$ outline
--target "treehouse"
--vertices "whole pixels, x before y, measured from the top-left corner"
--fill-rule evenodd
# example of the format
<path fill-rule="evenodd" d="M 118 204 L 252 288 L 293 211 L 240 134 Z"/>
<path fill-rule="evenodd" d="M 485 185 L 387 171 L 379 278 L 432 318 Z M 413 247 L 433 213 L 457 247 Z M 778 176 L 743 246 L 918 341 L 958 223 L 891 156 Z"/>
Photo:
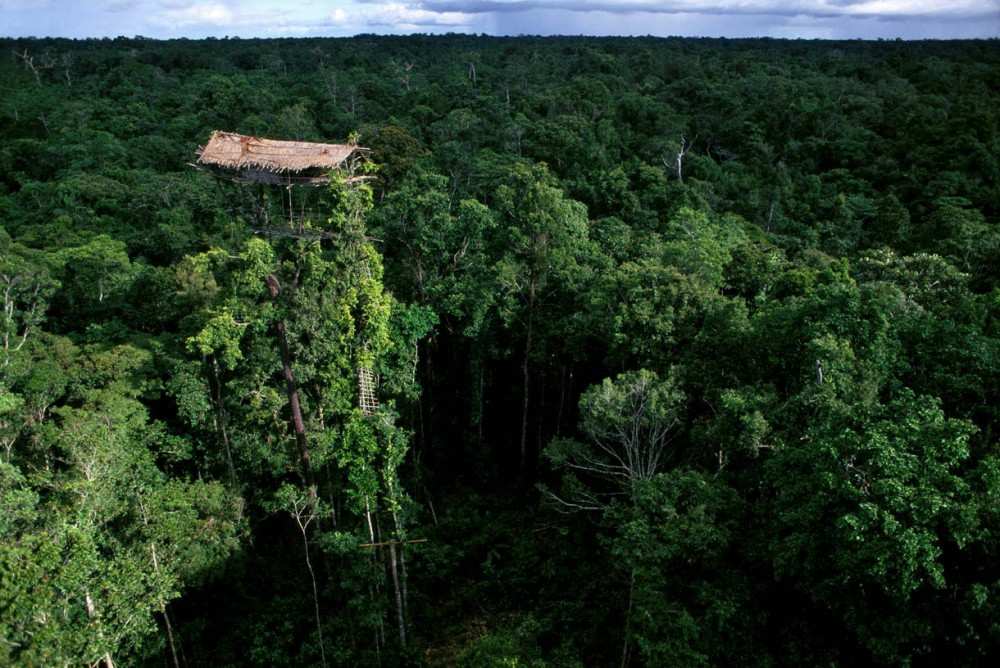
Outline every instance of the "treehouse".
<path fill-rule="evenodd" d="M 196 168 L 209 171 L 215 176 L 243 186 L 256 186 L 256 195 L 229 198 L 236 207 L 252 203 L 251 210 L 241 212 L 254 222 L 252 232 L 271 237 L 289 237 L 313 240 L 331 238 L 332 233 L 310 226 L 307 221 L 320 218 L 306 209 L 308 194 L 300 191 L 298 207 L 292 193 L 296 186 L 321 186 L 329 184 L 333 172 L 345 174 L 348 183 L 355 183 L 370 178 L 356 173 L 360 164 L 367 160 L 368 149 L 352 144 L 335 144 L 267 139 L 215 130 L 206 145 L 198 149 Z M 365 416 L 374 415 L 378 409 L 378 377 L 371 368 L 360 366 L 357 371 L 358 406 Z M 304 438 L 302 420 L 284 333 L 284 325 L 280 324 L 279 333 L 282 342 L 284 374 L 288 382 L 295 430 L 298 437 Z M 282 186 L 288 195 L 280 198 L 287 222 L 271 220 L 266 186 Z M 275 276 L 268 276 L 268 285 L 273 299 L 281 292 Z"/>
<path fill-rule="evenodd" d="M 370 150 L 352 143 L 338 144 L 268 139 L 222 131 L 214 131 L 205 146 L 198 148 L 196 162 L 189 166 L 211 173 L 221 181 L 234 182 L 240 188 L 238 193 L 231 193 L 226 196 L 231 212 L 251 221 L 254 232 L 271 236 L 288 236 L 311 239 L 324 238 L 329 235 L 304 223 L 325 219 L 325 212 L 315 208 L 322 197 L 322 186 L 329 184 L 333 173 L 342 174 L 350 185 L 371 178 L 360 173 Z M 282 216 L 275 218 L 277 204 L 281 206 Z"/>
<path fill-rule="evenodd" d="M 352 174 L 358 163 L 364 159 L 369 150 L 353 144 L 334 144 L 266 139 L 222 131 L 214 131 L 207 144 L 198 151 L 197 165 L 211 170 L 216 174 L 241 183 L 255 183 L 265 185 L 296 186 L 300 185 L 319 186 L 329 183 L 331 170 L 344 171 Z"/>

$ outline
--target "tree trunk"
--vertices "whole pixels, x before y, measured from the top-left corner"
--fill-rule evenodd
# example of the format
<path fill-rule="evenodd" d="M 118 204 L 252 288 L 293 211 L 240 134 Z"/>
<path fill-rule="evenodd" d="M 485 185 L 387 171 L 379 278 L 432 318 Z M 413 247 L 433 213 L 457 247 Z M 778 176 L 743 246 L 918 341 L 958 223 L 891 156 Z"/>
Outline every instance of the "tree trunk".
<path fill-rule="evenodd" d="M 211 357 L 211 388 L 215 410 L 215 419 L 217 431 L 224 446 L 231 488 L 236 487 L 237 477 L 228 434 L 226 417 L 222 397 L 221 381 L 217 359 L 214 353 Z"/>
<path fill-rule="evenodd" d="M 522 364 L 523 386 L 523 395 L 521 429 L 520 448 L 520 462 L 519 467 L 521 476 L 525 477 L 527 470 L 527 437 L 530 383 L 530 357 L 532 350 L 534 307 L 534 286 L 532 286 L 529 298 L 525 350 Z"/>
<path fill-rule="evenodd" d="M 166 609 L 166 602 L 160 599 L 160 611 L 164 618 L 170 648 L 175 668 L 180 668 L 176 646 L 171 622 Z M 159 566 L 155 543 L 151 543 L 150 548 L 154 572 L 159 576 Z M 144 513 L 144 523 L 148 522 Z"/>
<path fill-rule="evenodd" d="M 390 566 L 391 574 L 393 579 L 399 638 L 402 647 L 406 647 L 406 632 L 400 581 L 397 564 L 396 546 L 394 542 L 389 543 Z"/>
<path fill-rule="evenodd" d="M 402 599 L 402 607 L 404 620 L 408 619 L 408 579 L 405 555 L 405 549 L 406 541 L 402 540 L 403 538 L 398 514 L 393 511 L 393 518 L 396 528 L 396 532 L 400 539 L 399 542 L 400 550 L 399 555 Z"/>
<path fill-rule="evenodd" d="M 166 606 L 166 602 L 162 597 L 159 601 L 160 611 L 164 618 L 165 626 L 172 657 L 173 658 L 174 668 L 180 668 L 180 664 L 178 656 L 172 624 Z M 151 561 L 154 573 L 158 578 L 160 574 L 159 561 L 155 542 L 151 542 L 149 546 L 150 548 Z M 148 527 L 149 521 L 145 505 L 142 501 L 142 497 L 140 495 L 138 501 L 142 519 L 143 525 Z"/>
<path fill-rule="evenodd" d="M 435 368 L 432 347 L 434 343 L 432 337 L 428 337 L 424 349 L 424 358 L 426 382 L 421 389 L 421 405 L 426 407 L 426 419 L 423 423 L 425 431 L 422 454 L 429 466 L 433 465 L 434 459 L 434 452 L 426 432 L 435 433 L 435 425 L 436 413 L 434 401 L 435 375 Z"/>
<path fill-rule="evenodd" d="M 628 602 L 625 621 L 623 647 L 620 668 L 626 668 L 629 662 L 630 656 L 630 623 L 633 604 L 635 577 L 635 572 L 633 568 L 630 574 L 630 583 L 628 597 Z"/>
<path fill-rule="evenodd" d="M 426 391 L 425 384 L 430 381 L 421 378 L 421 390 L 419 393 L 416 404 L 417 430 L 417 435 L 416 448 L 419 453 L 423 454 L 427 452 L 427 430 L 425 418 L 425 405 L 426 401 L 425 397 Z M 419 343 L 418 345 L 418 356 L 419 354 Z M 419 365 L 419 356 L 417 362 Z"/>
<path fill-rule="evenodd" d="M 477 442 L 481 449 L 484 442 L 485 408 L 486 401 L 485 398 L 485 389 L 486 385 L 485 380 L 487 371 L 484 361 L 480 355 L 480 370 L 478 388 L 479 418 L 477 428 Z"/>
<path fill-rule="evenodd" d="M 85 606 L 89 620 L 96 620 L 98 623 L 97 635 L 100 643 L 104 645 L 104 637 L 103 630 L 97 617 L 96 606 L 89 591 L 85 591 Z M 105 665 L 105 668 L 116 668 L 110 651 L 107 651 L 98 662 L 98 665 L 102 663 Z"/>
<path fill-rule="evenodd" d="M 300 528 L 303 538 L 305 558 L 305 562 L 310 575 L 313 593 L 315 619 L 321 655 L 321 661 L 323 668 L 326 668 L 327 664 L 325 656 L 325 646 L 322 629 L 318 593 L 318 589 L 314 570 L 311 564 L 309 553 L 309 545 L 307 537 L 306 528 L 300 524 Z"/>
<path fill-rule="evenodd" d="M 278 320 L 275 325 L 276 332 L 282 356 L 282 371 L 290 407 L 292 425 L 294 429 L 300 455 L 302 474 L 309 491 L 310 500 L 315 508 L 317 497 L 317 491 L 311 470 L 310 457 L 298 392 L 291 365 L 291 359 L 284 320 Z M 272 299 L 276 300 L 280 294 L 280 285 L 274 275 L 270 273 L 266 280 Z"/>
<path fill-rule="evenodd" d="M 379 603 L 378 630 L 381 639 L 380 646 L 384 646 L 386 642 L 384 623 L 384 616 L 381 607 Z M 380 524 L 377 513 L 374 518 L 374 532 L 373 534 L 376 538 L 378 543 L 382 543 L 382 538 Z M 380 568 L 384 568 L 378 548 L 373 549 L 373 563 Z M 376 591 L 380 601 L 382 589 L 380 582 L 376 581 Z M 371 528 L 371 514 L 369 509 L 369 525 Z"/>
<path fill-rule="evenodd" d="M 538 399 L 538 409 L 536 417 L 536 452 L 541 452 L 543 445 L 543 433 L 546 416 L 546 407 L 547 377 L 544 367 L 540 373 Z"/>
<path fill-rule="evenodd" d="M 561 367 L 560 376 L 560 398 L 557 412 L 555 434 L 560 437 L 561 434 L 561 429 L 566 393 L 566 377 L 567 373 L 565 365 Z"/>
<path fill-rule="evenodd" d="M 375 537 L 375 533 L 374 526 L 372 520 L 372 513 L 370 504 L 366 499 L 366 506 L 365 515 L 369 532 L 370 539 L 372 543 L 376 543 Z"/>
<path fill-rule="evenodd" d="M 178 656 L 172 624 L 168 613 L 165 604 L 161 606 L 161 612 L 163 615 L 174 666 L 174 668 L 180 668 L 180 662 Z"/>

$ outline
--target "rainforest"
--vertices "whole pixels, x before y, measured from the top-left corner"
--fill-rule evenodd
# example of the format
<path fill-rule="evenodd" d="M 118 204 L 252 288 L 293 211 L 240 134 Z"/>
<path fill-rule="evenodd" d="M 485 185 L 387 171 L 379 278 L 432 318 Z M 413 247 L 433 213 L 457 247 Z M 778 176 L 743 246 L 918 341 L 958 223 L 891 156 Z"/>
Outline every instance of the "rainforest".
<path fill-rule="evenodd" d="M 336 39 L 0 39 L 0 666 L 377 666 L 544 667 L 992 665 L 1000 656 L 1000 46 L 999 42 L 363 35 Z M 216 131 L 245 139 L 337 145 L 353 156 L 304 185 L 282 177 L 254 181 L 205 163 Z"/>

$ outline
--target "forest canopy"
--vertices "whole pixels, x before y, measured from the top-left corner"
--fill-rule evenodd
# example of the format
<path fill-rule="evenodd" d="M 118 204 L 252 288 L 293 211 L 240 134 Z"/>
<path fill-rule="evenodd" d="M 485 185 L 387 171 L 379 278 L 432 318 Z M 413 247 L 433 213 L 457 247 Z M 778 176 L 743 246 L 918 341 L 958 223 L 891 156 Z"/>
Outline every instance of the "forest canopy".
<path fill-rule="evenodd" d="M 604 666 L 981 665 L 1000 656 L 1000 54 L 996 40 L 905 42 L 361 35 L 351 39 L 0 40 L 0 603 L 0 666 Z M 285 140 L 358 144 L 372 151 L 318 188 L 233 183 L 191 163 L 214 130 Z"/>

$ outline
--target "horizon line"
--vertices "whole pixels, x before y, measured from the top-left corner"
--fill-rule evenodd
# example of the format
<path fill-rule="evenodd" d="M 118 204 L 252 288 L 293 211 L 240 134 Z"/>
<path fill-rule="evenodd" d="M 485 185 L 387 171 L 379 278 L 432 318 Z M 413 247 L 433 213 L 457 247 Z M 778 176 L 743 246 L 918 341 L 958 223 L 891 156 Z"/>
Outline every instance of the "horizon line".
<path fill-rule="evenodd" d="M 764 35 L 754 36 L 693 35 L 617 34 L 597 35 L 582 33 L 562 33 L 538 34 L 534 33 L 500 34 L 457 32 L 408 33 L 404 34 L 359 32 L 352 35 L 315 35 L 311 36 L 295 35 L 255 36 L 250 37 L 237 35 L 190 37 L 186 36 L 170 37 L 152 37 L 138 34 L 131 35 L 71 37 L 55 35 L 0 35 L 0 40 L 61 40 L 79 42 L 127 40 L 158 42 L 239 41 L 307 40 L 344 40 L 366 37 L 397 39 L 422 38 L 450 38 L 459 37 L 484 39 L 665 39 L 747 41 L 762 40 L 788 42 L 949 42 L 1000 41 L 1000 35 L 972 37 L 925 37 L 915 38 L 899 36 L 891 37 L 844 37 L 840 38 L 818 37 L 792 37 Z"/>

